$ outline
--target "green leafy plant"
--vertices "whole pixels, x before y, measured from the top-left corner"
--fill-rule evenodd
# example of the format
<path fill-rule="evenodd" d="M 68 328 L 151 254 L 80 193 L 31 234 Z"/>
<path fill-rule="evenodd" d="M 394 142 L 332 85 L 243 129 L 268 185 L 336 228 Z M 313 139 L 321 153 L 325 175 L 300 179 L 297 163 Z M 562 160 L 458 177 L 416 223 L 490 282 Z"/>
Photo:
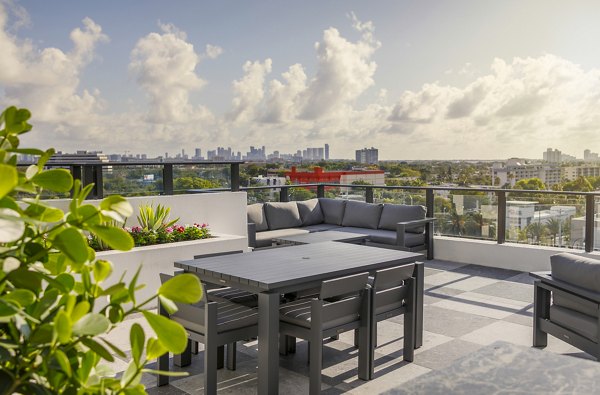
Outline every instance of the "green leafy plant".
<path fill-rule="evenodd" d="M 170 208 L 162 205 L 159 203 L 155 209 L 152 205 L 141 205 L 139 208 L 139 214 L 137 217 L 138 222 L 142 228 L 148 231 L 161 231 L 175 224 L 180 218 L 170 221 L 169 220 Z"/>
<path fill-rule="evenodd" d="M 139 269 L 128 284 L 122 278 L 107 286 L 112 270 L 112 262 L 96 259 L 94 250 L 88 246 L 84 232 L 89 232 L 114 249 L 127 250 L 133 247 L 133 240 L 126 231 L 107 222 L 114 220 L 123 223 L 125 217 L 132 215 L 132 208 L 122 196 L 109 196 L 95 206 L 85 202 L 92 185 L 82 188 L 65 169 L 44 169 L 45 164 L 55 151 L 19 148 L 19 136 L 31 130 L 29 110 L 9 107 L 0 116 L 0 242 L 0 393 L 47 394 L 137 394 L 146 392 L 140 381 L 143 372 L 153 372 L 145 367 L 146 363 L 167 352 L 181 353 L 187 345 L 187 334 L 181 325 L 143 308 L 158 297 L 169 311 L 176 309 L 174 302 L 194 303 L 201 299 L 202 291 L 197 277 L 189 274 L 180 275 L 163 284 L 152 298 L 137 301 L 135 292 L 144 285 L 138 284 Z M 131 315 L 141 312 L 158 337 L 147 338 L 140 324 L 132 324 L 130 331 L 131 355 L 128 367 L 119 379 L 103 363 L 114 361 L 114 353 L 124 358 L 126 353 L 103 338 Z M 68 211 L 64 212 L 39 199 L 43 190 L 72 193 Z M 21 170 L 17 168 L 17 153 L 37 156 L 37 163 Z M 29 196 L 17 202 L 15 197 L 17 193 Z M 99 299 L 109 301 L 103 308 Z"/>

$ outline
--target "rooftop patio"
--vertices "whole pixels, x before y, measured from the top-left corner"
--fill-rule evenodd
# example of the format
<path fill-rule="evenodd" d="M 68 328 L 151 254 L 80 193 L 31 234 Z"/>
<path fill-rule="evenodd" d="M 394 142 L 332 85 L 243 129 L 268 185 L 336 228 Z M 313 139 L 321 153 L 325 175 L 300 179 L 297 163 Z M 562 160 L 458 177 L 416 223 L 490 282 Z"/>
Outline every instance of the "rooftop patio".
<path fill-rule="evenodd" d="M 414 363 L 407 363 L 402 360 L 402 317 L 396 317 L 380 323 L 378 327 L 378 346 L 376 350 L 375 380 L 363 381 L 356 378 L 358 350 L 354 348 L 352 332 L 342 334 L 338 341 L 326 341 L 324 349 L 323 393 L 354 393 L 369 394 L 383 392 L 431 371 L 443 370 L 451 366 L 454 361 L 498 340 L 529 347 L 532 343 L 533 282 L 528 273 L 438 260 L 425 262 L 424 330 L 424 342 L 422 347 L 416 350 Z M 257 393 L 257 341 L 252 341 L 238 347 L 238 366 L 236 371 L 220 370 L 218 376 L 220 393 Z M 299 342 L 296 353 L 280 357 L 280 393 L 308 393 L 307 342 Z M 201 394 L 203 362 L 200 354 L 192 357 L 192 365 L 183 369 L 191 375 L 183 378 L 173 378 L 168 386 L 156 387 L 156 377 L 147 374 L 143 380 L 150 394 Z M 579 358 L 592 359 L 589 355 L 549 335 L 546 352 L 570 355 Z M 111 341 L 127 350 L 129 345 L 127 326 L 110 334 Z M 126 368 L 126 362 L 115 355 L 114 369 L 121 372 Z M 150 331 L 144 321 L 140 319 L 140 323 Z M 173 366 L 172 370 L 183 370 Z"/>

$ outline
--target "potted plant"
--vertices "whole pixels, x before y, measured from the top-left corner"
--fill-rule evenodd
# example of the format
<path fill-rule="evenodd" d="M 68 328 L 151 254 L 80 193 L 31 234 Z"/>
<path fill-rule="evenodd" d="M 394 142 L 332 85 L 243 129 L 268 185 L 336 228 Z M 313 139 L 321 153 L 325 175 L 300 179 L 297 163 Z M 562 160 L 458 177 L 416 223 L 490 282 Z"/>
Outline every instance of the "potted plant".
<path fill-rule="evenodd" d="M 159 297 L 170 310 L 175 304 L 171 302 L 195 303 L 203 296 L 198 278 L 189 274 L 174 277 L 150 296 L 140 299 L 136 292 L 139 287 L 139 269 L 129 281 L 117 280 L 107 287 L 114 265 L 107 259 L 101 258 L 88 246 L 84 232 L 89 232 L 114 249 L 129 250 L 134 246 L 131 236 L 121 228 L 110 225 L 108 220 L 121 221 L 133 213 L 130 204 L 121 196 L 110 196 L 95 206 L 84 201 L 92 186 L 83 187 L 64 169 L 44 169 L 45 162 L 54 154 L 54 150 L 25 149 L 20 147 L 19 136 L 31 130 L 29 110 L 9 107 L 0 116 L 0 240 L 0 393 L 46 394 L 107 393 L 145 394 L 140 380 L 146 363 L 167 352 L 180 353 L 186 348 L 187 334 L 180 325 L 154 313 L 143 309 Z M 102 363 L 114 360 L 113 353 L 124 357 L 125 353 L 102 337 L 122 324 L 127 317 L 138 312 L 142 313 L 158 337 L 147 338 L 140 324 L 132 324 L 130 332 L 131 360 L 122 377 L 116 378 Z M 40 198 L 42 190 L 73 193 L 69 209 L 64 211 L 44 203 Z M 37 163 L 22 170 L 16 169 L 18 153 L 37 156 Z M 99 302 L 106 299 L 106 304 L 100 307 Z M 24 197 L 17 201 L 17 193 Z"/>

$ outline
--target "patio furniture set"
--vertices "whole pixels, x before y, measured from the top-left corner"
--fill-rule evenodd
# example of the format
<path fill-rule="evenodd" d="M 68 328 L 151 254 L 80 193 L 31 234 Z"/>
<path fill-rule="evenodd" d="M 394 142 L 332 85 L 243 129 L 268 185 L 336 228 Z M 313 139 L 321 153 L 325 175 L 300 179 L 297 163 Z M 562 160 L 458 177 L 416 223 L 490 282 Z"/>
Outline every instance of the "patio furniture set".
<path fill-rule="evenodd" d="M 418 205 L 382 204 L 370 203 L 349 200 L 322 198 L 317 198 L 304 201 L 257 203 L 248 206 L 248 238 L 250 247 L 269 247 L 277 243 L 279 238 L 326 231 L 334 231 L 367 235 L 366 245 L 398 249 L 412 252 L 426 250 L 428 259 L 433 259 L 433 218 L 426 217 L 426 207 Z"/>
<path fill-rule="evenodd" d="M 258 394 L 277 394 L 279 387 L 279 355 L 295 351 L 296 338 L 308 340 L 310 352 L 310 393 L 315 394 L 321 391 L 322 340 L 347 331 L 354 331 L 359 351 L 358 362 L 358 377 L 367 381 L 373 377 L 376 322 L 399 315 L 404 315 L 404 332 L 397 337 L 404 337 L 403 360 L 412 361 L 415 349 L 422 344 L 422 287 L 424 274 L 421 254 L 342 242 L 339 234 L 323 234 L 328 237 L 311 242 L 310 238 L 291 246 L 293 241 L 286 240 L 288 247 L 257 250 L 250 253 L 222 254 L 174 263 L 176 267 L 198 275 L 204 284 L 221 287 L 207 290 L 207 298 L 195 305 L 181 305 L 179 311 L 169 317 L 185 326 L 189 334 L 189 344 L 185 353 L 174 358 L 174 363 L 183 366 L 190 363 L 190 353 L 196 341 L 204 344 L 204 393 L 217 393 L 217 369 L 226 365 L 230 369 L 235 369 L 235 341 L 258 337 Z M 168 355 L 159 359 L 159 370 L 169 369 Z M 168 384 L 167 376 L 159 376 L 158 385 Z M 351 235 L 350 241 L 364 240 L 364 236 Z M 169 315 L 160 307 L 160 314 Z M 227 364 L 224 356 L 227 347 Z"/>

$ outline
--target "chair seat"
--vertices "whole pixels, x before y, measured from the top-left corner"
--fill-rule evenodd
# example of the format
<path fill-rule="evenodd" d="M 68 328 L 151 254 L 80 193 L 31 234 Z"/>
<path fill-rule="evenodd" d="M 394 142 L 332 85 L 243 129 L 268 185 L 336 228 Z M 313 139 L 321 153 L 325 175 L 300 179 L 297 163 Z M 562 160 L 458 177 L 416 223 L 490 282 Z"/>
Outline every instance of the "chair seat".
<path fill-rule="evenodd" d="M 258 296 L 255 294 L 247 291 L 229 287 L 222 288 L 216 288 L 207 290 L 207 296 L 210 301 L 228 301 L 244 305 L 244 306 L 254 308 L 258 306 Z"/>
<path fill-rule="evenodd" d="M 303 298 L 285 304 L 280 307 L 280 320 L 288 323 L 309 329 L 311 328 L 311 299 Z M 359 319 L 359 314 L 350 314 L 331 320 L 327 320 L 327 317 L 324 317 L 323 330 L 353 322 Z"/>
<path fill-rule="evenodd" d="M 239 304 L 224 300 L 214 300 L 217 305 L 217 333 L 221 333 L 258 324 L 258 310 Z M 200 303 L 189 306 L 196 309 L 197 314 L 194 314 L 193 321 L 188 318 L 189 314 L 185 314 L 178 315 L 178 313 L 171 315 L 171 319 L 179 323 L 186 328 L 201 334 L 205 334 L 204 311 L 205 303 Z"/>
<path fill-rule="evenodd" d="M 598 319 L 594 317 L 556 305 L 552 305 L 550 308 L 550 320 L 585 337 L 598 343 Z"/>

